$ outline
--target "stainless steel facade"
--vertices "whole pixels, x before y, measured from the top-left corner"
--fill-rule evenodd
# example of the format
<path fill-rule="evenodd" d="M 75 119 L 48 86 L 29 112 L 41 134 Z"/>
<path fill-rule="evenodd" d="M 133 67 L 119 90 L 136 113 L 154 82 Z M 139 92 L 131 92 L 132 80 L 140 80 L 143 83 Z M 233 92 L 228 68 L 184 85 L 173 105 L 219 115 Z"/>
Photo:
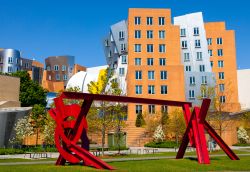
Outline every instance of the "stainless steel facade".
<path fill-rule="evenodd" d="M 5 73 L 12 73 L 17 71 L 20 70 L 20 51 L 13 49 L 0 49 L 0 72 Z"/>

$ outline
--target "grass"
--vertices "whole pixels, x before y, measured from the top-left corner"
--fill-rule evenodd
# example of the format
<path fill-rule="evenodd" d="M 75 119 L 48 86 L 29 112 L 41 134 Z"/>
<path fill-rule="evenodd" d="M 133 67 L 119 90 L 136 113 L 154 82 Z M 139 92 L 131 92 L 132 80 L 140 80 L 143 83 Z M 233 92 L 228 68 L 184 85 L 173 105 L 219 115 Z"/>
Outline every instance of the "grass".
<path fill-rule="evenodd" d="M 197 163 L 196 159 L 188 158 L 180 160 L 172 159 L 153 160 L 141 161 L 136 161 L 116 162 L 108 163 L 112 166 L 115 167 L 117 172 L 151 172 L 158 171 L 156 172 L 167 171 L 176 171 L 180 172 L 191 171 L 250 171 L 250 166 L 249 164 L 250 160 L 250 156 L 244 157 L 242 156 L 240 161 L 232 161 L 226 157 L 211 157 L 211 165 L 201 165 Z M 47 165 L 27 165 L 5 166 L 0 166 L 0 172 L 11 172 L 15 171 L 22 172 L 41 172 L 39 171 L 45 172 L 49 171 L 58 172 L 80 172 L 87 171 L 85 172 L 97 171 L 101 171 L 90 167 L 83 167 L 79 165 L 57 166 L 52 164 Z"/>

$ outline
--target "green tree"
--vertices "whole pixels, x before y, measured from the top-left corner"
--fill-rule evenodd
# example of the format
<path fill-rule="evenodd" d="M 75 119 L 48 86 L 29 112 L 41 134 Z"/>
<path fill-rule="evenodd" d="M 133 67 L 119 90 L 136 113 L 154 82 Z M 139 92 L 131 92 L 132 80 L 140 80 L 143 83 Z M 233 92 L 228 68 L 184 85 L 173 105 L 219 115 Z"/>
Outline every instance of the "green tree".
<path fill-rule="evenodd" d="M 15 73 L 13 73 L 10 75 L 21 78 L 20 79 L 20 97 L 19 97 L 21 104 L 22 107 L 34 106 L 36 104 L 42 104 L 40 105 L 46 106 L 46 95 L 47 91 L 40 86 L 37 82 L 32 81 L 27 71 L 18 71 Z"/>
<path fill-rule="evenodd" d="M 35 131 L 36 135 L 36 145 L 38 145 L 39 132 L 43 130 L 43 126 L 45 125 L 46 117 L 46 113 L 45 108 L 44 106 L 39 104 L 35 104 L 32 110 L 31 117 L 31 123 Z"/>
<path fill-rule="evenodd" d="M 145 121 L 143 117 L 142 113 L 138 113 L 140 114 L 137 114 L 135 125 L 137 127 L 143 127 L 141 126 L 145 125 Z"/>

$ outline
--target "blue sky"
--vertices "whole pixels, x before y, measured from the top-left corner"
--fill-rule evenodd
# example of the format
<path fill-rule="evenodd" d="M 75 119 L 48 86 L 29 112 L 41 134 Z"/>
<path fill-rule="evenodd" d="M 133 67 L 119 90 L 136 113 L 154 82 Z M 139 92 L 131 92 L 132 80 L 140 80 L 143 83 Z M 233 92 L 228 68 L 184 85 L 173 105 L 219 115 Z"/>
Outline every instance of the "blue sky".
<path fill-rule="evenodd" d="M 104 36 L 108 33 L 110 25 L 127 18 L 128 12 L 128 8 L 171 8 L 172 12 L 172 16 L 176 16 L 194 12 L 202 11 L 204 16 L 204 21 L 226 21 L 228 29 L 232 29 L 236 31 L 237 58 L 237 66 L 241 69 L 250 68 L 250 57 L 248 52 L 250 39 L 250 21 L 249 23 L 250 13 L 249 11 L 250 3 L 246 0 L 152 0 L 69 0 L 1 0 L 0 11 L 0 32 L 1 36 L 0 43 L 0 48 L 12 48 L 21 50 L 23 57 L 34 58 L 39 61 L 43 62 L 46 57 L 56 55 L 74 55 L 76 58 L 76 63 L 89 67 L 106 64 L 101 41 Z"/>

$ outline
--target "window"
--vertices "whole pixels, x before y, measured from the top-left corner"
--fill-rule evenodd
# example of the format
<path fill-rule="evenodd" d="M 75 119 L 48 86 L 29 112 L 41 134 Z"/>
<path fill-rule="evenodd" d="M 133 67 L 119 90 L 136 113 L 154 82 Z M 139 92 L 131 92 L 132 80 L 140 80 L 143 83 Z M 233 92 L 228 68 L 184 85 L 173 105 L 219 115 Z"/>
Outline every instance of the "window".
<path fill-rule="evenodd" d="M 201 96 L 202 98 L 206 98 L 207 96 L 206 89 L 202 89 L 201 92 Z"/>
<path fill-rule="evenodd" d="M 119 31 L 119 39 L 124 39 L 124 31 Z"/>
<path fill-rule="evenodd" d="M 141 38 L 141 30 L 135 30 L 135 38 Z"/>
<path fill-rule="evenodd" d="M 13 64 L 13 57 L 8 57 L 8 64 Z"/>
<path fill-rule="evenodd" d="M 162 105 L 161 108 L 161 113 L 168 113 L 168 106 L 166 105 Z"/>
<path fill-rule="evenodd" d="M 165 39 L 165 31 L 164 30 L 160 30 L 159 33 L 159 38 L 161 39 Z"/>
<path fill-rule="evenodd" d="M 207 76 L 202 76 L 202 84 L 206 85 L 207 83 Z"/>
<path fill-rule="evenodd" d="M 189 65 L 185 67 L 186 71 L 189 71 L 190 73 L 191 69 L 191 65 L 190 67 Z"/>
<path fill-rule="evenodd" d="M 52 69 L 50 68 L 52 67 L 48 66 L 46 67 L 47 71 L 50 71 Z"/>
<path fill-rule="evenodd" d="M 166 52 L 165 44 L 159 44 L 159 52 L 162 53 Z"/>
<path fill-rule="evenodd" d="M 195 46 L 196 48 L 200 48 L 201 46 L 200 40 L 195 40 Z"/>
<path fill-rule="evenodd" d="M 199 68 L 200 68 L 200 72 L 205 72 L 205 65 L 200 65 Z"/>
<path fill-rule="evenodd" d="M 219 84 L 219 88 L 220 92 L 224 92 L 225 88 L 225 85 L 223 84 Z"/>
<path fill-rule="evenodd" d="M 194 90 L 189 90 L 189 99 L 194 99 L 195 97 Z"/>
<path fill-rule="evenodd" d="M 155 105 L 148 105 L 148 110 L 149 114 L 155 114 Z"/>
<path fill-rule="evenodd" d="M 107 40 L 105 40 L 105 46 L 108 47 L 109 45 L 109 41 Z"/>
<path fill-rule="evenodd" d="M 148 88 L 148 94 L 155 94 L 155 86 L 153 85 L 149 85 Z"/>
<path fill-rule="evenodd" d="M 110 41 L 113 42 L 114 42 L 114 39 L 111 32 L 110 35 Z"/>
<path fill-rule="evenodd" d="M 153 44 L 147 44 L 147 52 L 153 52 Z"/>
<path fill-rule="evenodd" d="M 122 43 L 124 44 L 121 44 L 121 51 L 125 51 L 126 49 L 126 44 Z"/>
<path fill-rule="evenodd" d="M 208 45 L 212 45 L 212 38 L 207 38 L 207 43 Z"/>
<path fill-rule="evenodd" d="M 224 66 L 224 61 L 220 60 L 218 62 L 218 66 L 219 68 L 223 68 Z"/>
<path fill-rule="evenodd" d="M 51 80 L 51 75 L 50 76 L 49 74 L 48 79 Z"/>
<path fill-rule="evenodd" d="M 186 49 L 187 47 L 187 41 L 182 41 L 181 45 L 183 49 Z"/>
<path fill-rule="evenodd" d="M 219 72 L 219 79 L 224 79 L 224 72 Z"/>
<path fill-rule="evenodd" d="M 13 71 L 13 70 L 12 66 L 8 66 L 8 73 L 12 73 Z"/>
<path fill-rule="evenodd" d="M 63 80 L 67 80 L 67 75 L 65 75 L 67 74 L 63 75 Z"/>
<path fill-rule="evenodd" d="M 220 103 L 225 103 L 226 101 L 226 97 L 224 96 L 220 96 Z"/>
<path fill-rule="evenodd" d="M 210 66 L 213 67 L 213 61 L 210 61 Z"/>
<path fill-rule="evenodd" d="M 0 57 L 0 63 L 3 63 L 3 59 L 4 58 Z"/>
<path fill-rule="evenodd" d="M 166 80 L 167 78 L 167 71 L 160 71 L 160 74 L 161 80 Z"/>
<path fill-rule="evenodd" d="M 168 93 L 167 86 L 168 85 L 161 85 L 161 94 L 167 94 Z"/>
<path fill-rule="evenodd" d="M 141 23 L 141 17 L 135 17 L 134 20 L 135 25 L 140 25 Z"/>
<path fill-rule="evenodd" d="M 25 64 L 24 62 L 24 68 L 28 69 L 30 65 L 27 61 Z"/>
<path fill-rule="evenodd" d="M 142 105 L 136 105 L 136 114 L 142 114 Z"/>
<path fill-rule="evenodd" d="M 223 50 L 222 49 L 219 49 L 217 50 L 218 56 L 223 56 Z"/>
<path fill-rule="evenodd" d="M 200 61 L 202 60 L 202 52 L 196 52 L 197 60 Z"/>
<path fill-rule="evenodd" d="M 56 74 L 56 80 L 59 81 L 60 79 L 60 74 Z"/>
<path fill-rule="evenodd" d="M 54 65 L 54 71 L 59 71 L 59 66 L 58 65 Z"/>
<path fill-rule="evenodd" d="M 135 52 L 141 52 L 141 44 L 135 44 Z"/>
<path fill-rule="evenodd" d="M 160 17 L 158 18 L 159 24 L 160 25 L 165 25 L 165 17 Z"/>
<path fill-rule="evenodd" d="M 181 37 L 185 37 L 186 35 L 186 29 L 182 28 L 181 30 L 180 28 L 180 35 Z"/>
<path fill-rule="evenodd" d="M 141 64 L 141 58 L 135 58 L 135 64 L 136 66 L 140 66 Z"/>
<path fill-rule="evenodd" d="M 126 55 L 122 55 L 121 58 L 121 63 L 123 64 L 127 64 L 127 56 Z"/>
<path fill-rule="evenodd" d="M 62 71 L 66 71 L 66 66 L 64 65 L 62 65 Z"/>
<path fill-rule="evenodd" d="M 135 89 L 137 90 L 135 90 L 136 94 L 142 94 L 142 85 L 136 85 Z"/>
<path fill-rule="evenodd" d="M 112 51 L 110 50 L 108 54 L 108 57 L 112 57 Z"/>
<path fill-rule="evenodd" d="M 210 57 L 213 56 L 213 51 L 212 50 L 208 50 L 208 53 Z"/>
<path fill-rule="evenodd" d="M 165 66 L 166 64 L 166 58 L 160 58 L 159 61 L 160 66 Z"/>
<path fill-rule="evenodd" d="M 148 79 L 150 80 L 154 80 L 155 79 L 154 75 L 154 71 L 148 71 Z"/>
<path fill-rule="evenodd" d="M 194 29 L 194 36 L 198 36 L 199 34 L 199 29 L 200 28 L 196 27 Z"/>
<path fill-rule="evenodd" d="M 135 76 L 136 80 L 141 80 L 142 78 L 142 71 L 135 71 Z"/>
<path fill-rule="evenodd" d="M 189 53 L 184 53 L 184 61 L 190 61 L 190 58 Z"/>
<path fill-rule="evenodd" d="M 153 66 L 154 62 L 154 59 L 152 58 L 147 58 L 147 65 L 149 66 Z"/>
<path fill-rule="evenodd" d="M 190 85 L 195 85 L 195 77 L 193 76 L 191 77 L 190 78 Z"/>
<path fill-rule="evenodd" d="M 220 45 L 223 43 L 222 38 L 217 38 L 217 44 Z"/>
<path fill-rule="evenodd" d="M 119 74 L 120 76 L 124 76 L 125 72 L 125 69 L 123 68 L 119 68 Z"/>
<path fill-rule="evenodd" d="M 151 39 L 152 37 L 153 39 L 153 31 L 151 30 L 147 30 L 147 38 Z"/>
<path fill-rule="evenodd" d="M 147 25 L 152 25 L 153 23 L 153 17 L 147 17 Z"/>

